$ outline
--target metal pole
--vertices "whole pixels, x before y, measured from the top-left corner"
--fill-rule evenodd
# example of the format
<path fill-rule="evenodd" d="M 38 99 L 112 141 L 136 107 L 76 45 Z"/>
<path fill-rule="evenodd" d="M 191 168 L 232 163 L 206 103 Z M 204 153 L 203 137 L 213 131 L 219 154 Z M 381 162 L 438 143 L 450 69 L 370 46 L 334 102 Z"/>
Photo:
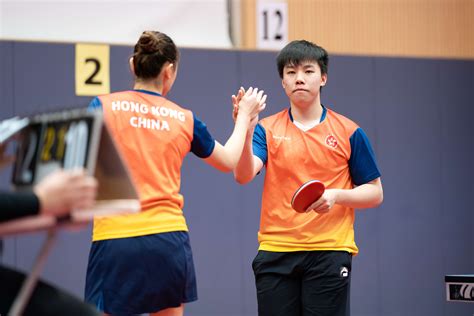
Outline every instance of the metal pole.
<path fill-rule="evenodd" d="M 55 228 L 51 228 L 48 232 L 46 240 L 43 244 L 31 271 L 28 276 L 25 280 L 7 316 L 21 316 L 26 306 L 37 283 L 40 274 L 43 268 L 49 253 L 53 245 L 56 238 L 57 233 Z"/>

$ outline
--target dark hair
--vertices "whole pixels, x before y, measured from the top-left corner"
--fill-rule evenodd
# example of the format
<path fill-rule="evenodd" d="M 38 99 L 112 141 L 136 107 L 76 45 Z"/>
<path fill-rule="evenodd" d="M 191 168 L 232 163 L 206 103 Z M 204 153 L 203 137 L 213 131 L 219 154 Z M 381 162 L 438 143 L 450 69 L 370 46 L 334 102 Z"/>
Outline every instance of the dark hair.
<path fill-rule="evenodd" d="M 151 79 L 157 77 L 160 73 L 164 64 L 168 62 L 176 64 L 179 60 L 179 51 L 171 38 L 165 34 L 157 31 L 144 31 L 140 37 L 134 48 L 133 61 L 135 74 L 138 78 L 145 79 Z"/>
<path fill-rule="evenodd" d="M 329 59 L 327 51 L 323 48 L 311 42 L 304 40 L 295 40 L 286 45 L 279 53 L 277 57 L 277 65 L 279 74 L 282 79 L 283 77 L 283 70 L 285 66 L 292 65 L 298 65 L 302 62 L 307 61 L 312 61 L 317 62 L 321 70 L 321 74 L 327 74 L 328 68 L 328 59 Z"/>

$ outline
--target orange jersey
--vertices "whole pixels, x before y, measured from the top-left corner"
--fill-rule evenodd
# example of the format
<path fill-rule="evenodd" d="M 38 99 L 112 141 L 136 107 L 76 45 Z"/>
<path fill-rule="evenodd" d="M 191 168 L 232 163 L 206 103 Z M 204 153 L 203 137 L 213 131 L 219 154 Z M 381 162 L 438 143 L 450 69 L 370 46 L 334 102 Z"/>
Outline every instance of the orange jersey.
<path fill-rule="evenodd" d="M 177 105 L 158 94 L 146 91 L 135 90 L 121 92 L 100 96 L 93 107 L 100 103 L 104 114 L 104 120 L 126 163 L 140 198 L 142 210 L 138 213 L 99 218 L 94 219 L 93 240 L 129 237 L 166 232 L 188 230 L 182 210 L 184 202 L 183 197 L 180 193 L 181 173 L 181 168 L 184 157 L 194 146 L 194 151 L 198 156 L 205 157 L 210 155 L 214 147 L 214 141 L 207 131 L 204 124 L 194 117 L 192 112 Z M 196 131 L 197 125 L 201 129 Z"/>
<path fill-rule="evenodd" d="M 294 193 L 303 183 L 313 179 L 322 181 L 327 188 L 350 189 L 354 186 L 372 181 L 380 176 L 370 144 L 364 133 L 355 123 L 341 115 L 324 108 L 321 122 L 306 132 L 301 130 L 293 123 L 290 111 L 285 110 L 262 120 L 257 127 L 254 136 L 254 153 L 265 163 L 266 169 L 262 202 L 260 229 L 258 235 L 261 250 L 280 252 L 318 250 L 336 250 L 347 251 L 354 254 L 358 252 L 354 237 L 354 209 L 335 204 L 328 213 L 321 215 L 315 212 L 299 213 L 292 209 L 291 200 Z"/>

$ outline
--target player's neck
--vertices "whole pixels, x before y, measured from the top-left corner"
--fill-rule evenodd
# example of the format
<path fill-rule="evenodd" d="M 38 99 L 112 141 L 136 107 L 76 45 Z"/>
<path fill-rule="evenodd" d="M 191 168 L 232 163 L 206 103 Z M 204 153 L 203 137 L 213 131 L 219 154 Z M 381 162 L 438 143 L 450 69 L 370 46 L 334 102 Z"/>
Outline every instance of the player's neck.
<path fill-rule="evenodd" d="M 144 90 L 154 92 L 161 94 L 162 94 L 163 90 L 163 85 L 155 81 L 136 81 L 134 85 L 134 89 L 137 90 Z"/>
<path fill-rule="evenodd" d="M 320 102 L 315 102 L 314 104 L 308 105 L 298 104 L 298 105 L 291 103 L 291 113 L 293 117 L 293 120 L 303 124 L 304 125 L 309 124 L 315 121 L 320 121 L 323 111 L 323 109 Z"/>

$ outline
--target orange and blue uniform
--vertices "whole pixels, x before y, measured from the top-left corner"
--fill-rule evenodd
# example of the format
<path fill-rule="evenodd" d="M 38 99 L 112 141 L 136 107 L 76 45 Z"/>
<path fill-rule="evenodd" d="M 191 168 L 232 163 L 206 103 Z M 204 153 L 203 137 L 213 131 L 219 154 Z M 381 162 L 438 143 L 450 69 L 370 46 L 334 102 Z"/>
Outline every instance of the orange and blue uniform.
<path fill-rule="evenodd" d="M 181 171 L 183 160 L 188 152 L 192 152 L 199 157 L 205 158 L 212 154 L 216 142 L 208 131 L 206 125 L 189 110 L 185 109 L 156 93 L 142 90 L 132 90 L 114 93 L 97 97 L 91 103 L 90 108 L 102 108 L 105 123 L 121 154 L 125 161 L 141 202 L 141 212 L 94 219 L 93 238 L 87 274 L 85 296 L 87 301 L 96 305 L 99 310 L 115 315 L 148 313 L 189 302 L 197 299 L 195 277 L 187 225 L 182 210 L 184 203 L 183 197 L 180 193 Z"/>
<path fill-rule="evenodd" d="M 193 151 L 198 157 L 206 157 L 210 155 L 214 147 L 214 140 L 207 131 L 206 126 L 189 111 L 158 95 L 151 94 L 144 91 L 126 91 L 98 97 L 94 102 L 101 101 L 105 122 L 122 155 L 127 163 L 131 176 L 140 197 L 142 209 L 140 213 L 94 219 L 93 240 L 99 240 L 128 237 L 175 231 L 188 231 L 186 223 L 182 210 L 184 202 L 183 197 L 180 193 L 181 171 L 182 162 L 187 153 Z"/>
<path fill-rule="evenodd" d="M 260 158 L 266 167 L 262 200 L 260 226 L 258 234 L 259 244 L 259 251 L 252 264 L 256 282 L 259 315 L 301 315 L 305 313 L 323 315 L 347 315 L 352 257 L 358 250 L 354 238 L 354 209 L 336 204 L 326 213 L 320 214 L 316 212 L 299 213 L 292 209 L 291 200 L 294 193 L 303 183 L 314 179 L 322 181 L 328 189 L 350 189 L 377 179 L 380 175 L 371 146 L 363 130 L 352 121 L 341 115 L 324 107 L 319 124 L 305 131 L 299 128 L 293 121 L 291 110 L 287 109 L 269 117 L 262 119 L 256 127 L 253 138 L 253 153 Z"/>
<path fill-rule="evenodd" d="M 307 131 L 302 131 L 292 121 L 291 111 L 287 109 L 260 121 L 255 130 L 253 145 L 254 154 L 264 162 L 266 169 L 262 202 L 260 230 L 258 234 L 261 250 L 283 252 L 297 251 L 326 250 L 346 251 L 356 255 L 358 250 L 354 240 L 354 209 L 336 204 L 327 214 L 321 215 L 315 212 L 299 213 L 293 210 L 290 203 L 293 193 L 306 181 L 316 179 L 323 182 L 327 188 L 350 189 L 355 185 L 362 185 L 381 176 L 375 161 L 374 154 L 366 135 L 353 121 L 323 106 L 323 113 L 319 124 Z"/>

